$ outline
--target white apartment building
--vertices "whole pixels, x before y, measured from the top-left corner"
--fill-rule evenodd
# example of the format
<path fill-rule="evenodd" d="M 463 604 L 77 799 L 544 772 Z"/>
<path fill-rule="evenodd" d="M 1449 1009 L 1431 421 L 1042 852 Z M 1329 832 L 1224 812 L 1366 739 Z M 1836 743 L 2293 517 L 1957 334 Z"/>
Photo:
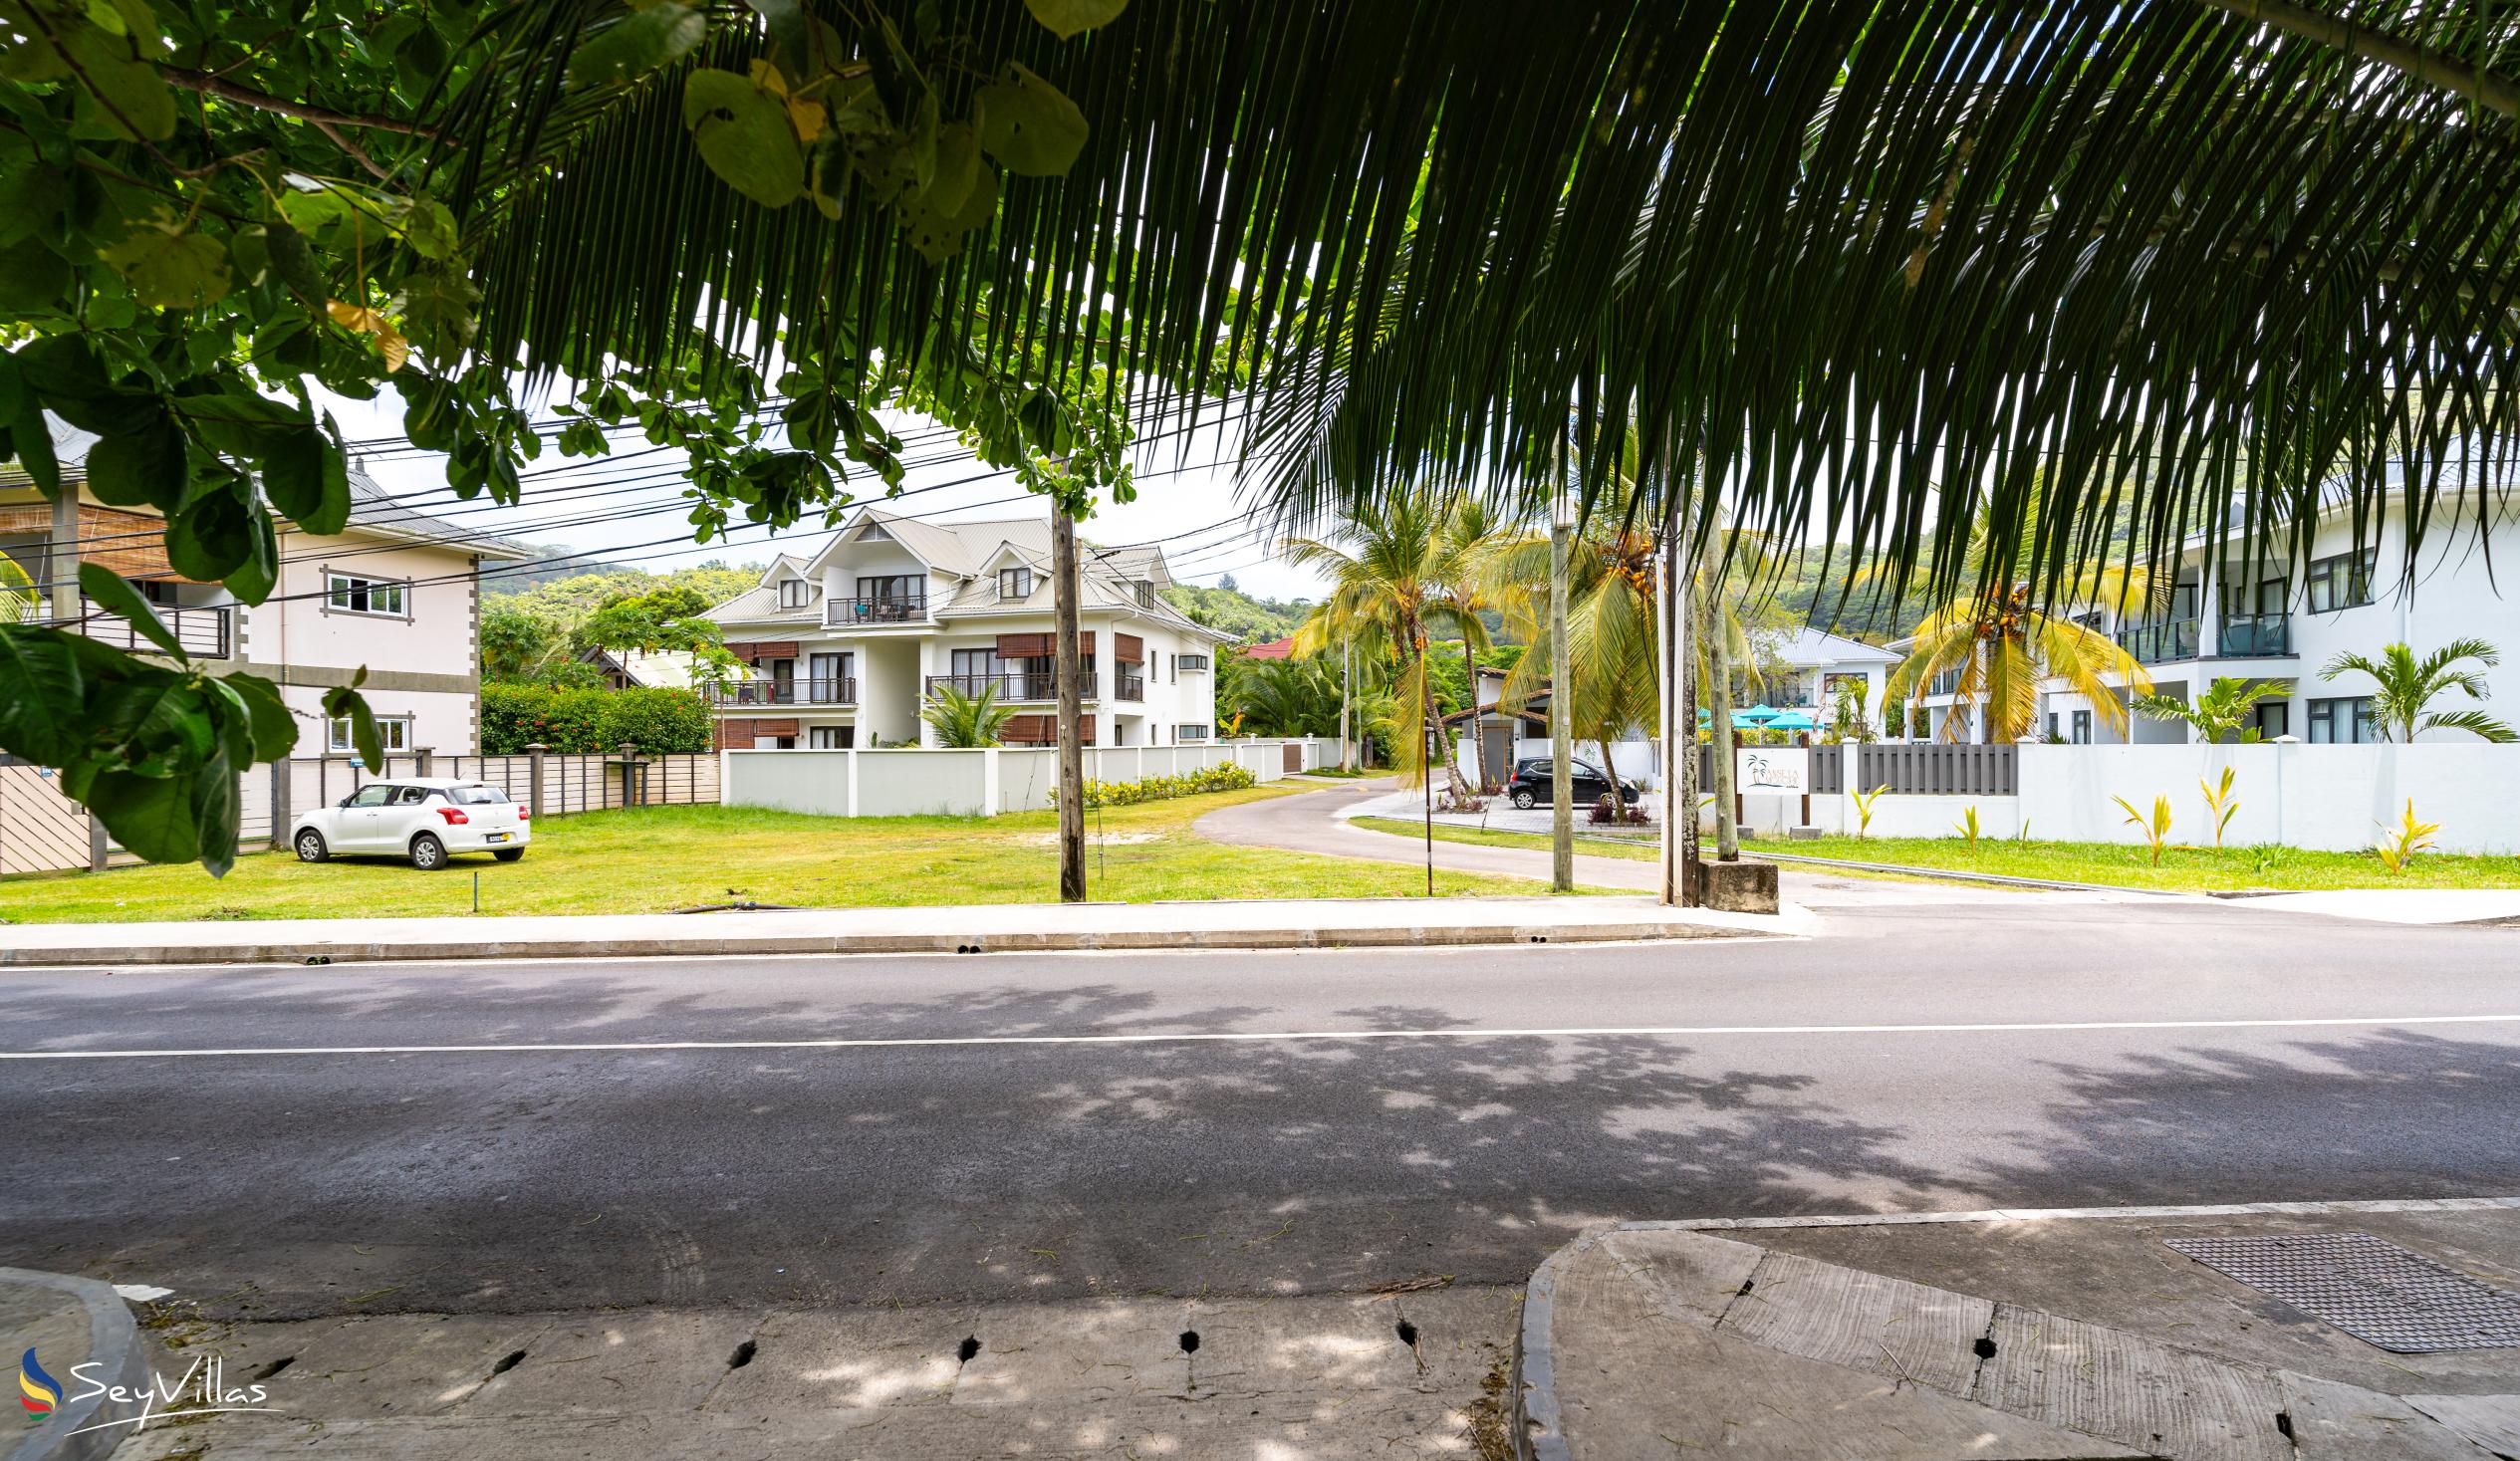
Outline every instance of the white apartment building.
<path fill-rule="evenodd" d="M 352 754 L 348 726 L 322 717 L 323 692 L 367 670 L 363 687 L 387 751 L 472 755 L 478 747 L 478 570 L 485 562 L 522 560 L 525 552 L 496 538 L 413 511 L 395 501 L 354 462 L 349 473 L 353 512 L 341 534 L 320 537 L 281 527 L 278 584 L 262 606 L 241 605 L 220 584 L 186 581 L 167 562 L 161 518 L 102 503 L 84 489 L 58 503 L 45 499 L 19 466 L 0 467 L 0 548 L 36 585 L 28 614 L 144 654 L 151 646 L 123 620 L 84 599 L 76 583 L 80 563 L 97 562 L 132 584 L 156 609 L 193 661 L 218 674 L 243 670 L 274 680 L 301 725 L 296 755 Z M 90 435 L 57 427 L 57 451 L 66 478 L 82 478 Z"/>
<path fill-rule="evenodd" d="M 1000 737 L 1008 746 L 1056 744 L 1055 614 L 1047 517 L 940 523 L 865 508 L 808 562 L 780 555 L 755 588 L 712 609 L 730 651 L 753 667 L 752 677 L 712 691 L 722 748 L 861 748 L 939 744 L 920 714 L 929 696 L 946 686 L 1018 707 Z M 1085 743 L 1102 747 L 1197 744 L 1214 738 L 1214 657 L 1226 637 L 1192 622 L 1159 597 L 1172 582 L 1159 549 L 1105 550 L 1079 543 Z"/>
<path fill-rule="evenodd" d="M 2481 636 L 2507 656 L 2485 672 L 2492 697 L 2482 708 L 2506 721 L 2520 716 L 2520 516 L 2493 504 L 2480 536 L 2474 502 L 2444 506 L 2425 531 L 2424 547 L 2409 572 L 2399 498 L 2392 493 L 2377 527 L 2357 554 L 2349 510 L 2339 501 L 2324 511 L 2306 555 L 2295 561 L 2245 561 L 2237 532 L 2221 556 L 2201 534 L 2184 545 L 2165 605 L 2120 612 L 2106 605 L 2081 609 L 2073 616 L 2117 640 L 2145 667 L 2156 693 L 2189 700 L 2224 677 L 2281 685 L 2286 693 L 2258 702 L 2254 724 L 2263 737 L 2341 744 L 2377 741 L 2367 676 L 2350 672 L 2326 681 L 2320 671 L 2340 651 L 2379 656 L 2389 643 L 2406 642 L 2419 656 L 2456 638 Z M 2042 681 L 2033 735 L 2079 743 L 2184 743 L 2191 733 L 2184 723 L 2130 714 L 2125 732 L 2114 730 L 2089 699 L 2053 679 Z M 1924 734 L 1942 739 L 1957 672 L 1945 672 L 1910 703 L 1924 715 Z M 1965 707 L 1955 739 L 1981 742 L 1987 731 L 1983 707 Z M 2420 739 L 2474 742 L 2465 731 L 2434 731 Z M 2476 703 L 2457 695 L 2435 703 L 2434 709 L 2471 708 Z"/>

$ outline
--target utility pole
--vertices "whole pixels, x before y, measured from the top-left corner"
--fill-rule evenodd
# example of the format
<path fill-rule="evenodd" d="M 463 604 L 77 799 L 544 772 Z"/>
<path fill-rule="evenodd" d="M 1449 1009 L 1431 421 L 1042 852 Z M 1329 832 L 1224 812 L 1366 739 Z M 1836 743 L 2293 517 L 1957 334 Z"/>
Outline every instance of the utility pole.
<path fill-rule="evenodd" d="M 1087 896 L 1084 852 L 1084 778 L 1082 756 L 1082 706 L 1079 616 L 1079 572 L 1074 519 L 1054 500 L 1052 520 L 1055 625 L 1055 671 L 1058 724 L 1058 825 L 1061 901 L 1082 902 Z"/>
<path fill-rule="evenodd" d="M 1568 640 L 1568 579 L 1571 535 L 1575 516 L 1575 502 L 1562 486 L 1553 504 L 1550 583 L 1551 658 L 1552 830 L 1552 882 L 1554 892 L 1571 893 L 1574 889 L 1574 860 L 1572 783 L 1572 697 L 1571 650 Z"/>
<path fill-rule="evenodd" d="M 1677 487 L 1670 474 L 1666 455 L 1664 481 L 1666 498 L 1657 588 L 1660 667 L 1659 712 L 1663 775 L 1664 811 L 1660 850 L 1660 900 L 1668 906 L 1696 906 L 1702 902 L 1697 875 L 1697 761 L 1695 734 L 1694 656 L 1691 649 L 1692 594 Z"/>
<path fill-rule="evenodd" d="M 1342 695 L 1340 709 L 1341 771 L 1345 773 L 1353 770 L 1350 734 L 1350 708 L 1353 690 L 1353 643 L 1343 642 Z"/>

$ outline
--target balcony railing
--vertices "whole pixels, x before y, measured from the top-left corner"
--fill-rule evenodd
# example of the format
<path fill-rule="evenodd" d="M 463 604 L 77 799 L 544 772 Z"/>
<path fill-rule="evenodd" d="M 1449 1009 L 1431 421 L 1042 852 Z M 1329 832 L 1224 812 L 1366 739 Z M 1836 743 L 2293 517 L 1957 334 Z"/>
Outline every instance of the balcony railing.
<path fill-rule="evenodd" d="M 2287 612 L 2226 615 L 2220 620 L 2217 657 L 2257 657 L 2288 656 L 2294 652 L 2290 640 L 2290 621 Z"/>
<path fill-rule="evenodd" d="M 920 595 L 905 597 L 843 597 L 826 600 L 826 624 L 832 626 L 924 622 L 928 616 L 926 596 Z"/>
<path fill-rule="evenodd" d="M 152 606 L 186 654 L 197 658 L 224 659 L 230 656 L 232 643 L 232 609 L 224 606 L 180 608 Z M 152 641 L 120 616 L 91 601 L 84 601 L 85 617 L 75 620 L 47 620 L 51 625 L 123 649 L 143 654 L 161 653 Z"/>
<path fill-rule="evenodd" d="M 1053 700 L 1058 696 L 1057 681 L 1054 674 L 1014 672 L 994 674 L 930 675 L 925 680 L 926 692 L 931 696 L 949 688 L 967 697 L 977 698 L 986 690 L 999 702 L 1035 702 Z M 1084 698 L 1095 698 L 1094 683 L 1090 678 L 1083 687 Z"/>
<path fill-rule="evenodd" d="M 2193 617 L 2122 625 L 2114 636 L 2117 642 L 2142 663 L 2195 658 L 2198 645 L 2198 623 Z"/>
<path fill-rule="evenodd" d="M 715 686 L 706 691 L 707 702 L 715 708 L 736 708 L 781 705 L 855 705 L 857 698 L 857 681 L 853 678 L 815 678 L 807 679 L 745 681 Z"/>
<path fill-rule="evenodd" d="M 1134 701 L 1141 702 L 1144 698 L 1144 678 L 1138 675 L 1120 674 L 1116 676 L 1116 698 L 1121 701 Z"/>

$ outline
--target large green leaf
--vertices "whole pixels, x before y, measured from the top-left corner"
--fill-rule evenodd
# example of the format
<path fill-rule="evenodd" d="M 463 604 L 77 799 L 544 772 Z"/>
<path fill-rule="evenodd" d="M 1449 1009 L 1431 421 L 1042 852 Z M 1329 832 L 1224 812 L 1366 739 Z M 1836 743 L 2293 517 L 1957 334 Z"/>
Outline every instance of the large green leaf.
<path fill-rule="evenodd" d="M 603 29 L 581 44 L 571 59 L 569 75 L 571 86 L 583 88 L 625 82 L 640 77 L 689 53 L 706 37 L 706 22 L 700 13 L 673 0 L 661 0 Z"/>
<path fill-rule="evenodd" d="M 980 91 L 981 145 L 1012 173 L 1031 176 L 1062 176 L 1072 167 L 1089 133 L 1089 124 L 1079 108 L 1055 87 L 1019 63 L 1010 63 L 998 80 Z"/>
<path fill-rule="evenodd" d="M 222 484 L 204 492 L 168 517 L 165 542 L 169 563 L 180 576 L 210 583 L 222 580 L 252 562 L 256 549 L 256 511 L 240 495 L 233 484 Z"/>
<path fill-rule="evenodd" d="M 74 278 L 70 264 L 38 238 L 25 237 L 0 247 L 0 314 L 32 314 L 59 307 Z"/>
<path fill-rule="evenodd" d="M 105 253 L 106 260 L 123 275 L 141 304 L 165 309 L 190 309 L 208 305 L 227 295 L 232 286 L 226 249 L 216 240 L 196 231 L 174 232 L 145 225 Z"/>
<path fill-rule="evenodd" d="M 176 119 L 175 98 L 158 71 L 153 58 L 139 53 L 137 37 L 114 34 L 101 27 L 83 22 L 75 25 L 64 40 L 77 77 L 82 83 L 81 131 L 98 137 L 165 139 L 173 132 Z"/>
<path fill-rule="evenodd" d="M 99 771 L 84 789 L 84 799 L 118 843 L 149 861 L 177 862 L 190 861 L 200 854 L 201 839 L 195 818 L 193 788 L 187 781 L 117 770 Z"/>
<path fill-rule="evenodd" d="M 323 711 L 327 719 L 348 718 L 355 749 L 366 766 L 374 770 L 383 765 L 383 751 L 373 710 L 359 689 L 367 674 L 364 664 L 355 674 L 352 685 L 328 688 L 323 698 Z"/>
<path fill-rule="evenodd" d="M 151 506 L 172 513 L 185 498 L 190 479 L 190 448 L 183 432 L 161 406 L 154 415 L 141 414 L 133 428 L 106 435 L 90 450 L 87 460 L 87 487 L 101 502 L 116 506 Z M 190 577 L 214 581 L 219 574 L 186 574 Z"/>
<path fill-rule="evenodd" d="M 123 618 L 170 657 L 180 660 L 189 659 L 175 635 L 158 616 L 152 607 L 125 580 L 100 564 L 91 562 L 80 565 L 78 578 L 83 592 L 89 598 Z"/>
<path fill-rule="evenodd" d="M 1034 17 L 1064 40 L 1108 24 L 1117 19 L 1127 8 L 1128 0 L 1025 0 Z"/>
<path fill-rule="evenodd" d="M 263 461 L 263 485 L 273 505 L 307 533 L 324 537 L 341 532 L 346 525 L 351 506 L 345 453 L 334 437 L 310 424 L 279 434 Z"/>
<path fill-rule="evenodd" d="M 684 78 L 683 117 L 706 163 L 726 184 L 765 206 L 782 207 L 803 195 L 805 172 L 803 156 L 783 102 L 742 76 L 721 70 L 699 69 Z"/>
<path fill-rule="evenodd" d="M 223 877 L 231 868 L 235 859 L 240 814 L 238 768 L 231 761 L 223 746 L 204 760 L 188 787 L 195 842 L 193 852 L 212 877 Z"/>
<path fill-rule="evenodd" d="M 221 681 L 242 701 L 248 714 L 255 761 L 271 761 L 283 758 L 295 747 L 299 737 L 297 720 L 282 698 L 279 687 L 267 678 L 241 672 L 224 676 Z"/>
<path fill-rule="evenodd" d="M 83 677 L 67 633 L 35 625 L 0 624 L 0 749 L 40 765 L 59 766 L 69 758 L 78 743 L 84 692 Z"/>

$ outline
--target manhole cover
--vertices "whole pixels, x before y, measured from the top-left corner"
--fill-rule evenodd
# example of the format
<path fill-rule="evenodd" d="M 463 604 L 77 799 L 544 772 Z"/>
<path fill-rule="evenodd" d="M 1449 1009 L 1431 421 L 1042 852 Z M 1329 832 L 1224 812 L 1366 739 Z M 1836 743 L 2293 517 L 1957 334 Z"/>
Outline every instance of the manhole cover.
<path fill-rule="evenodd" d="M 2394 1243 L 2363 1233 L 2324 1233 L 2252 1238 L 2163 1240 L 2170 1248 L 2379 1347 L 2408 1353 L 2520 1345 L 2520 1297 L 2498 1291 Z"/>

